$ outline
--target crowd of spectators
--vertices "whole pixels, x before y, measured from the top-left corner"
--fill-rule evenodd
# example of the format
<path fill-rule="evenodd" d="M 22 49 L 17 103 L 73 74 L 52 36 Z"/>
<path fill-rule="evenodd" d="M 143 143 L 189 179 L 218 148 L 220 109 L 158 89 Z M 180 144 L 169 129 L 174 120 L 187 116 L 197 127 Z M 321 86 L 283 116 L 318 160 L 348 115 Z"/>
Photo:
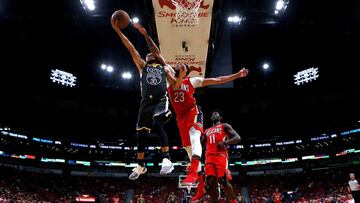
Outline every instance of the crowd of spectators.
<path fill-rule="evenodd" d="M 187 189 L 178 189 L 178 178 L 170 177 L 153 177 L 143 176 L 139 181 L 131 182 L 126 177 L 120 178 L 98 178 L 89 176 L 85 177 L 26 172 L 19 171 L 11 168 L 0 167 L 0 202 L 75 202 L 77 197 L 84 195 L 95 198 L 101 202 L 121 203 L 125 202 L 127 196 L 131 198 L 133 203 L 181 203 L 188 198 Z M 333 203 L 351 203 L 352 199 L 347 189 L 348 173 L 340 170 L 336 171 L 328 170 L 322 171 L 315 171 L 293 174 L 252 176 L 248 177 L 247 186 L 249 193 L 251 202 L 256 203 L 267 203 L 274 202 L 273 196 L 276 189 L 281 193 L 281 202 L 291 202 L 300 203 L 304 202 L 315 203 L 320 203 L 324 202 Z M 245 202 L 244 196 L 240 194 L 241 187 L 245 186 L 236 177 L 232 183 L 239 202 Z M 218 201 L 221 202 L 226 202 L 225 198 Z M 203 202 L 209 201 L 205 198 Z M 192 193 L 196 192 L 192 189 Z"/>

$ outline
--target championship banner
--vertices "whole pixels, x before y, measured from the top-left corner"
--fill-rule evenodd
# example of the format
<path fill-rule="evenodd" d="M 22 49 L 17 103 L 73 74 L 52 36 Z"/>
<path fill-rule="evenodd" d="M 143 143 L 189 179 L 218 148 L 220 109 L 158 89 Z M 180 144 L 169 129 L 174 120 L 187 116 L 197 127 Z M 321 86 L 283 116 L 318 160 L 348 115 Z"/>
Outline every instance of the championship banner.
<path fill-rule="evenodd" d="M 187 20 L 176 19 L 176 8 L 172 1 L 173 0 L 153 0 L 153 4 L 160 49 L 163 56 L 168 64 L 174 67 L 178 64 L 186 64 L 193 70 L 190 74 L 191 77 L 196 76 L 204 77 L 209 43 L 210 32 L 212 17 L 213 0 L 203 0 L 200 5 L 198 12 L 198 23 L 196 24 Z M 186 1 L 190 2 L 194 0 L 179 0 L 182 1 Z"/>

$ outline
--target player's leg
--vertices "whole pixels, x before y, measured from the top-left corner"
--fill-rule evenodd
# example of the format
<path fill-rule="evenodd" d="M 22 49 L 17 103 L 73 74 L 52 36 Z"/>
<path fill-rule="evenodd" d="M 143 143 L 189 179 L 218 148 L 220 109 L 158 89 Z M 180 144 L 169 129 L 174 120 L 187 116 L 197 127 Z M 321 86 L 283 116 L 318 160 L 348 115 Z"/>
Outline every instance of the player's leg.
<path fill-rule="evenodd" d="M 210 196 L 210 202 L 213 203 L 217 203 L 219 200 L 219 194 L 217 190 L 218 188 L 218 178 L 215 176 L 211 175 L 206 177 L 206 189 L 208 193 Z"/>
<path fill-rule="evenodd" d="M 193 119 L 193 123 L 194 123 L 190 129 L 190 138 L 192 149 L 192 158 L 198 161 L 195 162 L 197 163 L 194 163 L 194 167 L 196 170 L 196 172 L 200 172 L 201 170 L 201 164 L 200 160 L 202 155 L 202 153 L 201 136 L 203 132 L 203 115 L 199 106 L 196 109 L 196 113 Z"/>
<path fill-rule="evenodd" d="M 162 165 L 160 173 L 162 174 L 166 174 L 171 172 L 174 168 L 170 158 L 168 137 L 164 127 L 164 124 L 168 122 L 170 120 L 171 116 L 171 112 L 169 108 L 168 107 L 169 103 L 167 97 L 164 97 L 159 101 L 154 110 L 153 123 L 153 129 L 155 133 L 157 133 L 161 147 L 163 161 L 162 159 Z"/>
<path fill-rule="evenodd" d="M 197 186 L 197 193 L 192 197 L 191 202 L 194 203 L 200 201 L 207 193 L 206 189 L 205 185 L 206 187 L 205 178 L 205 174 L 201 174 L 200 176 L 199 174 L 198 180 L 199 182 Z"/>
<path fill-rule="evenodd" d="M 202 123 L 202 113 L 196 108 L 188 115 L 187 122 L 187 132 L 190 139 L 191 147 L 191 163 L 189 168 L 187 177 L 184 179 L 183 183 L 186 184 L 192 184 L 197 180 L 198 176 L 198 172 L 202 171 L 201 170 L 201 165 L 200 161 L 202 153 L 202 148 L 200 138 L 203 130 Z"/>
<path fill-rule="evenodd" d="M 219 179 L 219 181 L 223 188 L 224 192 L 224 193 L 226 197 L 230 202 L 230 203 L 234 203 L 238 202 L 236 200 L 236 195 L 234 193 L 232 185 L 230 183 L 229 179 L 228 179 L 226 174 L 224 174 L 224 176 Z"/>
<path fill-rule="evenodd" d="M 133 169 L 131 174 L 129 175 L 129 179 L 131 180 L 135 180 L 142 174 L 146 173 L 147 169 L 146 170 L 144 158 L 145 152 L 146 140 L 151 129 L 151 117 L 149 117 L 149 104 L 146 100 L 142 100 L 140 105 L 137 124 L 136 126 L 137 130 L 137 160 L 138 166 Z"/>
<path fill-rule="evenodd" d="M 182 115 L 177 115 L 176 119 L 178 128 L 179 128 L 179 132 L 182 144 L 182 146 L 185 150 L 187 153 L 189 160 L 191 161 L 192 154 L 191 141 L 190 143 L 189 129 L 188 131 L 189 127 L 185 125 L 187 125 L 186 118 L 186 114 Z"/>
<path fill-rule="evenodd" d="M 197 192 L 193 197 L 191 201 L 192 202 L 197 202 L 202 199 L 205 195 L 209 193 L 210 189 L 213 189 L 209 186 L 211 186 L 212 182 L 209 183 L 208 181 L 208 177 L 213 176 L 213 177 L 217 177 L 216 167 L 214 163 L 213 162 L 213 157 L 207 157 L 205 165 L 205 176 L 199 176 L 199 183 L 197 187 Z M 217 188 L 217 184 L 216 182 L 216 186 Z"/>

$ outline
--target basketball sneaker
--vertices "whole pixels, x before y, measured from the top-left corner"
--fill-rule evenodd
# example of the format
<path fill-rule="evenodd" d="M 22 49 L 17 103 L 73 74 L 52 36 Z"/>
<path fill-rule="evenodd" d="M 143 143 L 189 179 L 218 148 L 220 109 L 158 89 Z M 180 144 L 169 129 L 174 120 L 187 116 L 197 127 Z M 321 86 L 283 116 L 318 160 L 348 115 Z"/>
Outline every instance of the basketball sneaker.
<path fill-rule="evenodd" d="M 174 167 L 171 161 L 167 158 L 163 158 L 162 164 L 160 172 L 160 174 L 166 174 L 171 173 L 174 169 Z"/>
<path fill-rule="evenodd" d="M 201 166 L 200 160 L 198 159 L 192 159 L 191 162 L 191 164 L 189 168 L 188 169 L 188 173 L 186 177 L 182 182 L 183 185 L 191 185 L 195 183 L 195 182 L 198 178 L 197 170 L 198 170 L 200 164 Z"/>
<path fill-rule="evenodd" d="M 136 180 L 140 175 L 145 173 L 147 172 L 147 168 L 145 167 L 143 167 L 139 165 L 136 166 L 138 167 L 133 168 L 132 172 L 129 176 L 129 179 L 132 180 Z"/>
<path fill-rule="evenodd" d="M 201 174 L 198 179 L 199 181 L 199 183 L 197 187 L 197 193 L 192 197 L 191 202 L 192 203 L 200 202 L 201 199 L 207 194 L 205 188 L 205 183 L 204 178 Z"/>
<path fill-rule="evenodd" d="M 195 170 L 194 170 L 190 168 L 190 170 L 188 170 L 188 173 L 186 177 L 182 182 L 183 185 L 193 185 L 198 178 L 198 175 Z"/>

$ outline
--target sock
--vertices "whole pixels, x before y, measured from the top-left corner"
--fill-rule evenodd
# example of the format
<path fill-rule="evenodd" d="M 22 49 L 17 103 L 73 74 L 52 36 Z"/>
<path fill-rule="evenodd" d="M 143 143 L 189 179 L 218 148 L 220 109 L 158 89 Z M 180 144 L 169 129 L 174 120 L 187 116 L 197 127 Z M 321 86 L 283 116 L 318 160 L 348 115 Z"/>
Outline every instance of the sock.
<path fill-rule="evenodd" d="M 169 152 L 162 152 L 162 158 L 166 158 L 170 160 L 170 156 Z"/>
<path fill-rule="evenodd" d="M 140 167 L 145 167 L 145 163 L 144 159 L 138 159 L 138 165 L 142 166 Z"/>
<path fill-rule="evenodd" d="M 192 158 L 191 161 L 191 170 L 196 173 L 200 162 L 200 160 L 195 158 Z"/>

